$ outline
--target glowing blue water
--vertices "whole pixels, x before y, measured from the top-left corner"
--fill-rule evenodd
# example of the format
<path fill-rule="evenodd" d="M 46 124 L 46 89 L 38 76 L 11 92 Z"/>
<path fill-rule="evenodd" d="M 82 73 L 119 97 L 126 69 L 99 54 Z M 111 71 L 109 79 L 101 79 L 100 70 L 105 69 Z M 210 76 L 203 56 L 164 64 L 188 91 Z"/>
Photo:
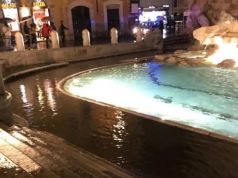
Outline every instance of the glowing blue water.
<path fill-rule="evenodd" d="M 67 81 L 64 85 L 65 91 L 77 97 L 82 97 L 133 111 L 157 118 L 158 121 L 171 121 L 179 126 L 190 126 L 187 128 L 199 128 L 206 131 L 233 138 L 238 139 L 238 70 L 228 70 L 216 68 L 200 67 L 182 67 L 161 65 L 155 62 L 148 62 L 146 63 L 132 64 L 124 65 L 87 72 L 77 75 Z"/>

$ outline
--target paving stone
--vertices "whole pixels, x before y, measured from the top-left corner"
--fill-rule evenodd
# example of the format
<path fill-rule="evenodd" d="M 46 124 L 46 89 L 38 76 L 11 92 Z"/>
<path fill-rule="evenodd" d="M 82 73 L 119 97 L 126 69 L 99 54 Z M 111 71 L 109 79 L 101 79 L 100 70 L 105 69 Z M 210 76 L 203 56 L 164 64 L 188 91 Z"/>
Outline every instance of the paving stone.
<path fill-rule="evenodd" d="M 8 127 L 0 123 L 0 128 L 4 128 L 6 130 L 0 129 L 0 164 L 4 157 L 1 160 L 1 154 L 5 156 L 10 162 L 5 161 L 15 169 L 9 169 L 4 178 L 13 178 L 17 176 L 17 178 L 56 178 L 60 177 L 65 178 L 128 178 L 135 177 L 133 176 L 123 169 L 103 159 L 78 148 L 77 147 L 54 135 L 48 133 L 30 129 L 26 127 L 20 127 L 16 126 Z M 0 170 L 0 176 L 3 175 L 5 170 Z M 14 171 L 19 169 L 19 172 Z"/>
<path fill-rule="evenodd" d="M 53 158 L 51 157 L 55 155 L 50 155 L 44 156 L 44 154 L 39 153 L 37 150 L 20 141 L 14 137 L 13 137 L 6 132 L 5 131 L 1 131 L 2 135 L 4 135 L 4 137 L 7 143 L 11 144 L 9 145 L 7 145 L 7 149 L 9 149 L 10 145 L 16 148 L 11 151 L 12 155 L 16 153 L 16 149 L 25 154 L 19 155 L 22 157 L 20 158 L 23 162 L 25 160 L 28 167 L 27 168 L 28 170 L 25 171 L 29 172 L 34 172 L 42 167 L 44 167 L 51 170 L 53 172 L 61 177 L 79 178 L 81 178 L 64 167 L 64 165 L 59 165 L 58 162 L 54 162 Z M 36 166 L 39 166 L 35 168 L 34 167 L 35 166 L 31 164 L 33 163 L 31 162 L 30 161 L 28 165 L 28 161 L 25 157 L 26 156 L 40 164 Z M 15 135 L 18 136 L 19 139 L 23 139 L 23 141 L 29 140 L 27 138 L 15 132 Z M 36 170 L 31 170 L 28 168 L 32 168 L 29 165 L 32 165 L 34 169 Z M 0 137 L 1 139 L 1 135 Z"/>

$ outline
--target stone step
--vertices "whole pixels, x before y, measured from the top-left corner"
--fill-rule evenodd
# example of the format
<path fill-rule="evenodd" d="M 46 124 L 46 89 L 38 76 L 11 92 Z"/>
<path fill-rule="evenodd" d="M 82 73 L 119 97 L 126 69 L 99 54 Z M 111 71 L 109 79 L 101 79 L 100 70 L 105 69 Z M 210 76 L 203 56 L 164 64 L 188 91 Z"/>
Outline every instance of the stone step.
<path fill-rule="evenodd" d="M 137 176 L 132 175 L 123 169 L 118 166 L 96 156 L 87 152 L 78 149 L 78 148 L 62 139 L 46 132 L 36 131 L 38 130 L 32 130 L 28 128 L 24 127 L 13 126 L 9 131 L 16 140 L 20 140 L 22 144 L 26 144 L 21 148 L 24 153 L 26 151 L 32 154 L 29 155 L 35 155 L 34 160 L 37 160 L 39 163 L 51 168 L 52 164 L 44 164 L 44 158 L 40 159 L 36 155 L 43 155 L 43 157 L 50 158 L 52 162 L 57 163 L 58 167 L 63 167 L 67 170 L 69 170 L 83 178 L 106 177 L 118 178 L 122 177 L 124 178 L 135 177 Z M 0 124 L 0 128 L 4 128 L 6 131 L 10 129 L 4 125 Z M 60 172 L 54 169 L 49 169 L 58 175 Z M 24 149 L 27 144 L 28 148 Z M 65 173 L 61 175 L 65 175 Z"/>
<path fill-rule="evenodd" d="M 107 161 L 103 159 L 78 148 L 75 146 L 67 142 L 63 139 L 56 136 L 48 133 L 29 129 L 29 128 L 24 127 L 22 128 L 23 132 L 22 133 L 28 134 L 27 138 L 31 138 L 35 137 L 39 138 L 36 140 L 41 140 L 41 144 L 42 143 L 42 139 L 46 144 L 47 142 L 47 149 L 51 150 L 55 154 L 62 155 L 62 157 L 66 160 L 64 160 L 67 164 L 72 166 L 71 169 L 77 170 L 78 168 L 82 169 L 86 172 L 90 172 L 93 177 L 108 178 L 128 178 L 137 177 L 133 175 L 132 175 L 123 169 L 118 166 Z"/>
<path fill-rule="evenodd" d="M 64 155 L 60 154 L 60 155 L 55 153 L 55 150 L 50 149 L 49 145 L 44 141 L 39 138 L 38 138 L 27 133 L 26 132 L 20 133 L 16 131 L 11 131 L 11 134 L 16 138 L 26 144 L 33 147 L 34 149 L 35 150 L 45 157 L 49 158 L 52 160 L 50 161 L 56 162 L 58 166 L 56 168 L 58 169 L 63 167 L 67 174 L 68 173 L 69 174 L 68 177 L 72 178 L 76 177 L 89 178 L 93 178 L 93 176 L 89 173 L 85 171 L 80 168 L 80 165 L 69 165 L 65 158 L 64 159 Z M 27 138 L 28 136 L 30 139 L 30 140 Z M 51 169 L 53 172 L 52 168 L 51 166 Z M 70 170 L 70 174 L 69 173 Z"/>
<path fill-rule="evenodd" d="M 0 152 L 1 152 L 9 155 L 5 155 L 11 159 L 15 156 L 21 160 L 21 163 L 17 158 L 17 164 L 27 172 L 33 172 L 43 169 L 49 169 L 49 171 L 47 171 L 47 175 L 44 177 L 48 176 L 50 178 L 57 177 L 61 177 L 80 178 L 80 177 L 64 167 L 64 165 L 61 165 L 57 162 L 52 159 L 52 155 L 45 155 L 38 152 L 37 150 L 26 144 L 17 139 L 5 131 L 0 129 L 0 144 L 3 146 L 0 148 Z M 20 134 L 16 134 L 20 138 L 25 140 L 24 136 L 20 136 Z M 20 152 L 21 157 L 17 156 Z"/>
<path fill-rule="evenodd" d="M 4 155 L 1 152 L 0 155 L 0 177 L 9 178 L 33 178 L 33 176 L 25 171 L 9 159 Z"/>
<path fill-rule="evenodd" d="M 9 160 L 14 163 L 18 167 L 23 170 L 27 173 L 28 177 L 41 178 L 58 178 L 60 177 L 56 175 L 50 171 L 40 166 L 40 165 L 30 158 L 13 146 L 13 144 L 17 145 L 18 143 L 15 139 L 6 132 L 4 130 L 0 129 L 0 153 L 4 155 Z"/>

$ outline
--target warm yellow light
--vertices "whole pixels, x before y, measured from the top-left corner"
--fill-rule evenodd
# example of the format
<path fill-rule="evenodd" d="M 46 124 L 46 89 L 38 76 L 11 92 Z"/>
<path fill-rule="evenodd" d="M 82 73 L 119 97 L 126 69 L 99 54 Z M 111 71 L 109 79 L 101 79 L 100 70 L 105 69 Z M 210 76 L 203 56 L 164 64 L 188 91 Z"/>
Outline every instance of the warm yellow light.
<path fill-rule="evenodd" d="M 30 16 L 31 15 L 30 8 L 28 7 L 20 7 L 19 10 L 20 16 L 21 18 Z"/>
<path fill-rule="evenodd" d="M 218 36 L 217 38 L 216 36 L 214 40 L 218 47 L 218 48 L 215 53 L 207 58 L 208 60 L 214 64 L 218 64 L 222 62 L 222 61 L 227 59 L 231 59 L 235 60 L 235 67 L 238 67 L 238 56 L 237 39 L 235 38 L 231 39 L 229 42 L 225 42 L 222 38 L 223 37 Z"/>
<path fill-rule="evenodd" d="M 16 156 L 18 152 L 20 152 L 23 150 L 27 150 L 26 148 L 30 149 L 25 144 L 21 142 L 17 139 L 5 131 L 1 129 L 0 130 L 0 150 L 3 155 L 5 155 L 10 158 Z M 41 167 L 41 166 L 31 160 L 30 158 L 26 157 L 24 157 L 20 158 L 25 160 L 21 161 L 21 168 L 26 171 L 26 172 L 31 173 L 38 171 L 40 171 Z M 20 149 L 19 150 L 15 149 L 16 150 L 10 148 L 13 147 Z"/>

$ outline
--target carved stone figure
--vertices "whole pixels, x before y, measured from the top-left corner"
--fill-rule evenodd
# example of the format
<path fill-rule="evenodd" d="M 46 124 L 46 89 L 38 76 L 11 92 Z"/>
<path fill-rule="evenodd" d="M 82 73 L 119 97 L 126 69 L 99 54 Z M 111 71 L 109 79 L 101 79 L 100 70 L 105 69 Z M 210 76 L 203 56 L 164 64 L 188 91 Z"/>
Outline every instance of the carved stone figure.
<path fill-rule="evenodd" d="M 189 14 L 187 18 L 186 25 L 188 32 L 191 32 L 196 29 L 200 27 L 207 26 L 211 25 L 208 19 L 204 13 L 204 10 L 207 3 L 207 0 L 191 0 L 189 3 Z"/>

